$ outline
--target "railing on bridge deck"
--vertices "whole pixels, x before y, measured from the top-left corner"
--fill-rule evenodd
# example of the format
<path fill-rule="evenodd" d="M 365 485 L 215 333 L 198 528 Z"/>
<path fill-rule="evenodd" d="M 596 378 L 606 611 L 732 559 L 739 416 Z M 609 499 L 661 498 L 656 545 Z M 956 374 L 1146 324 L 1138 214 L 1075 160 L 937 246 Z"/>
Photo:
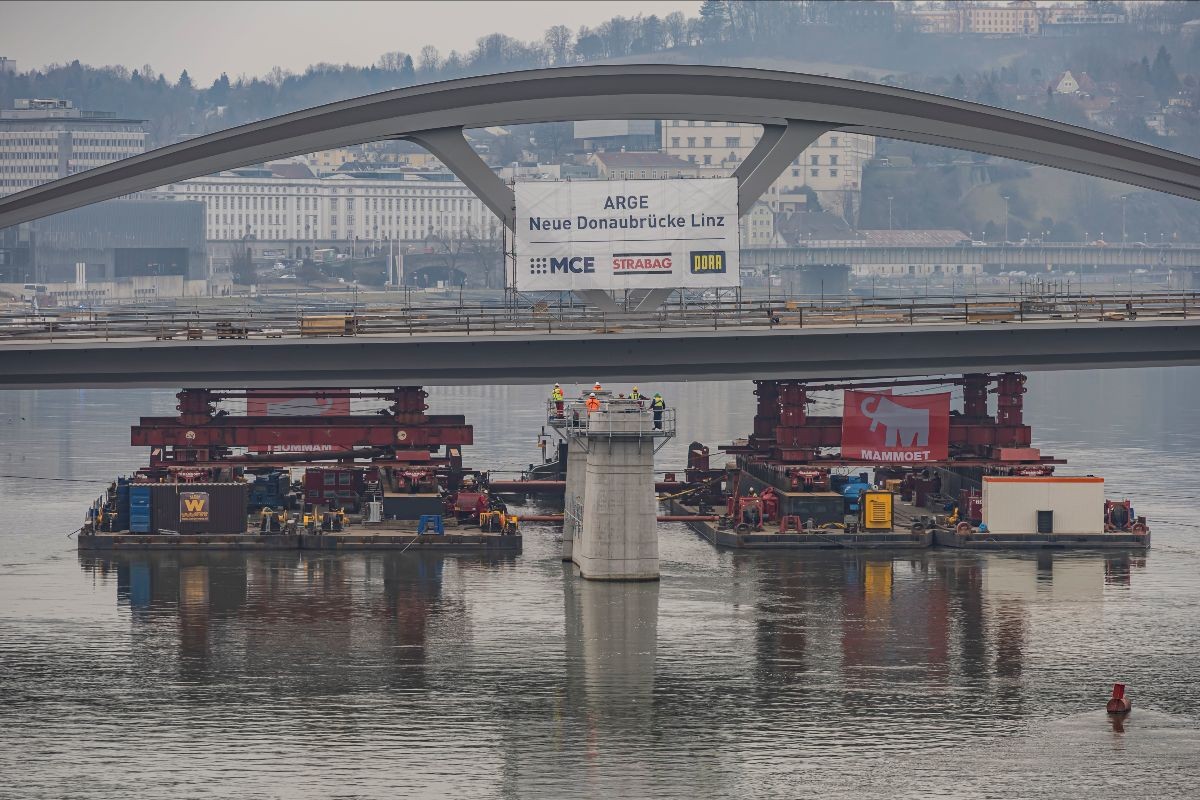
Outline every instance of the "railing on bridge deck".
<path fill-rule="evenodd" d="M 608 334 L 690 329 L 700 330 L 1001 323 L 1052 321 L 1116 321 L 1130 319 L 1195 319 L 1200 292 L 1163 291 L 1142 293 L 1022 295 L 993 295 L 875 299 L 844 297 L 823 300 L 781 297 L 667 305 L 651 312 L 611 314 L 568 305 L 524 308 L 445 306 L 413 307 L 381 306 L 343 314 L 289 310 L 176 310 L 142 311 L 128 309 L 33 315 L 15 312 L 0 316 L 0 345 L 21 341 L 258 339 L 388 335 L 426 336 L 580 332 Z"/>

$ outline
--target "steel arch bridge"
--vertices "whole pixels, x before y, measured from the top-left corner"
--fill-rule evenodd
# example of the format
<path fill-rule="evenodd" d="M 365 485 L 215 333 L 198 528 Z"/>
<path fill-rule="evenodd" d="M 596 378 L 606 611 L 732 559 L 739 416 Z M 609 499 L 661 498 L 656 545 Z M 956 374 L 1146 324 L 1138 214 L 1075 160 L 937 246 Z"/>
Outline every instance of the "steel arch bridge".
<path fill-rule="evenodd" d="M 761 139 L 737 169 L 740 211 L 744 213 L 801 151 L 828 130 L 838 130 L 966 150 L 1059 168 L 1193 199 L 1200 199 L 1200 160 L 1155 147 L 1024 114 L 904 89 L 830 77 L 742 68 L 665 65 L 620 65 L 543 69 L 461 79 L 384 92 L 304 110 L 222 131 L 109 164 L 0 199 L 0 229 L 92 203 L 248 164 L 371 141 L 408 138 L 437 155 L 510 229 L 515 219 L 511 189 L 476 155 L 463 136 L 464 128 L 585 119 L 687 119 L 755 123 L 764 126 Z"/>

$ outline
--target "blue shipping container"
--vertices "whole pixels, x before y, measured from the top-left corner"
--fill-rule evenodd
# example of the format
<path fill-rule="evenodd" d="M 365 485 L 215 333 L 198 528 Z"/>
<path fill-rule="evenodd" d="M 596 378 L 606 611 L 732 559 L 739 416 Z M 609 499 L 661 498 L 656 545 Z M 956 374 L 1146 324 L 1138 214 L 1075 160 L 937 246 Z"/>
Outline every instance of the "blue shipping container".
<path fill-rule="evenodd" d="M 127 478 L 118 479 L 116 495 L 117 495 L 117 506 L 116 521 L 113 529 L 120 531 L 128 529 L 130 524 L 130 486 Z"/>
<path fill-rule="evenodd" d="M 131 533 L 151 533 L 151 485 L 135 485 L 130 488 L 130 508 L 129 529 Z"/>

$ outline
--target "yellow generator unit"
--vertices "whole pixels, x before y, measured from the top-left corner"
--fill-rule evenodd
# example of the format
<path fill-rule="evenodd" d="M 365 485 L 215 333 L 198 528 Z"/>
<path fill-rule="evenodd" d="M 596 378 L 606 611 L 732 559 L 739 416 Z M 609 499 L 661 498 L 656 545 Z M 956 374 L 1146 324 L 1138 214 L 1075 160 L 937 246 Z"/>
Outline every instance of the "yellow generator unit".
<path fill-rule="evenodd" d="M 860 505 L 862 517 L 862 529 L 868 531 L 891 531 L 894 527 L 894 495 L 891 491 L 881 490 L 869 490 L 862 493 L 860 500 Z"/>
<path fill-rule="evenodd" d="M 500 511 L 486 511 L 479 514 L 479 530 L 499 532 L 506 534 L 517 534 L 519 525 L 517 516 Z"/>

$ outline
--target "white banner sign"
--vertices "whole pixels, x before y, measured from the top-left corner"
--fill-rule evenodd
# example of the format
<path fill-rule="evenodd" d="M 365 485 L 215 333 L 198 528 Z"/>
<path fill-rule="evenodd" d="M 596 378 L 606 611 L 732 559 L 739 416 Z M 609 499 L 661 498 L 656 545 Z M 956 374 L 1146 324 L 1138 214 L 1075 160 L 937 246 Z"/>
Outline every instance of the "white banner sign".
<path fill-rule="evenodd" d="M 534 181 L 516 183 L 515 287 L 527 291 L 606 289 L 732 287 L 740 284 L 736 178 L 554 182 Z"/>

